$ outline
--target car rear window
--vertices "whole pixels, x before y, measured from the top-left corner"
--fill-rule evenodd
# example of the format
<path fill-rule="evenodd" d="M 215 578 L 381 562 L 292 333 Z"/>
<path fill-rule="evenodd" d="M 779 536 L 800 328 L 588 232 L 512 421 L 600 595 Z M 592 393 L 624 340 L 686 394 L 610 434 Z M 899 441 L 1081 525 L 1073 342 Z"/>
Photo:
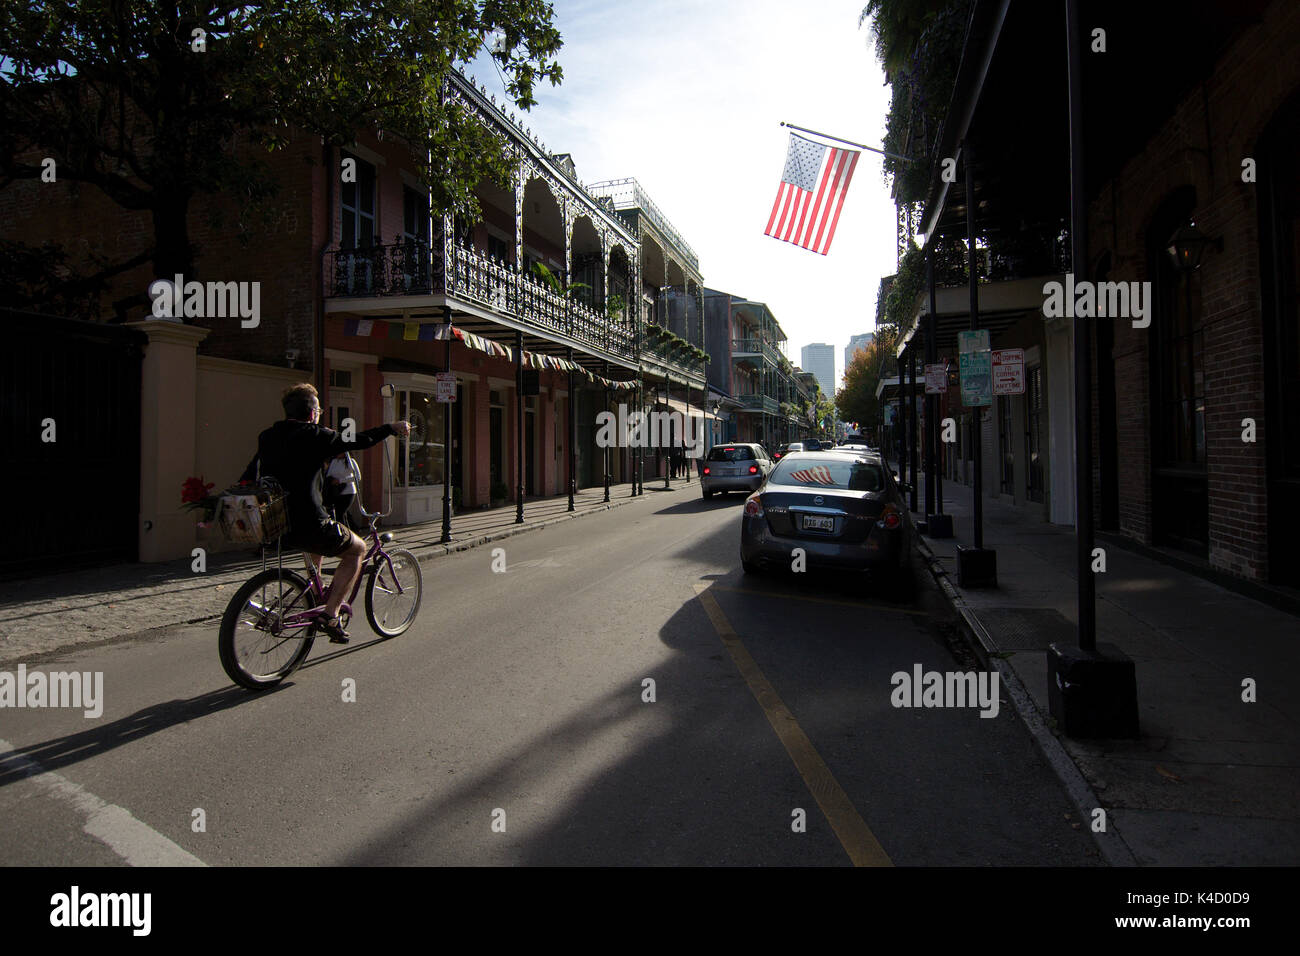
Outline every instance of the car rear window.
<path fill-rule="evenodd" d="M 730 462 L 754 460 L 753 450 L 746 446 L 715 446 L 709 453 L 706 460 L 713 461 L 726 461 Z"/>
<path fill-rule="evenodd" d="M 880 466 L 868 463 L 833 459 L 829 458 L 782 459 L 777 465 L 771 477 L 771 483 L 868 492 L 878 492 L 884 490 L 884 474 Z"/>

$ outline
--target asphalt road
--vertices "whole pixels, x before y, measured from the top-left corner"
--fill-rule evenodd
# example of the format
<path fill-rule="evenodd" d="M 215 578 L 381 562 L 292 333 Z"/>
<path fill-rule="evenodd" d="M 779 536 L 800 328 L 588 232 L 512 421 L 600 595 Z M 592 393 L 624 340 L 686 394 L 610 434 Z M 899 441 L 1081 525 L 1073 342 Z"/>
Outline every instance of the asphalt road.
<path fill-rule="evenodd" d="M 892 707 L 894 672 L 968 670 L 946 643 L 941 604 L 926 586 L 913 606 L 896 604 L 855 581 L 812 575 L 748 579 L 739 569 L 739 496 L 704 501 L 651 494 L 624 508 L 503 541 L 507 572 L 493 573 L 491 546 L 427 562 L 423 606 L 415 626 L 400 638 L 378 642 L 358 616 L 347 648 L 318 641 L 306 665 L 277 690 L 257 695 L 232 686 L 220 667 L 213 625 L 177 627 L 143 638 L 76 652 L 32 668 L 103 672 L 105 709 L 97 720 L 68 709 L 0 709 L 0 862 L 5 864 L 648 865 L 1099 865 L 1096 846 L 1004 695 L 996 718 L 969 708 Z M 348 680 L 355 682 L 355 702 L 344 701 Z"/>

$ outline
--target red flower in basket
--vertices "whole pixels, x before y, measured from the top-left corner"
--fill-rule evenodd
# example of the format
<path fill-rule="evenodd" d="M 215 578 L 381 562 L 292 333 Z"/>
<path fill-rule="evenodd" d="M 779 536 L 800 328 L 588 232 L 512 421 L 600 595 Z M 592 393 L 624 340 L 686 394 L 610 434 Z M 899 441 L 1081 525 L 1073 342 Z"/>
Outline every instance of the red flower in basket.
<path fill-rule="evenodd" d="M 214 487 L 214 483 L 205 483 L 202 477 L 190 477 L 184 482 L 182 490 L 182 504 L 189 510 L 202 510 L 204 519 L 199 523 L 205 525 L 212 520 L 219 498 L 209 493 Z"/>
<path fill-rule="evenodd" d="M 201 477 L 190 477 L 184 482 L 182 492 L 182 504 L 200 504 L 204 498 L 209 497 L 209 491 L 214 487 L 214 483 L 204 483 Z"/>

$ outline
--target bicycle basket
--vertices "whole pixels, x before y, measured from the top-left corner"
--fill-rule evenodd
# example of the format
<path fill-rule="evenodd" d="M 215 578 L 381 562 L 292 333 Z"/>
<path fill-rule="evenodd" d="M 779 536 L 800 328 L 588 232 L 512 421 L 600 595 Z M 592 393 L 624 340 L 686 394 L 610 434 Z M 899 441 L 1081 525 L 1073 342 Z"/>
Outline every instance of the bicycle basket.
<path fill-rule="evenodd" d="M 257 484 L 234 486 L 221 496 L 218 514 L 219 525 L 226 539 L 234 543 L 261 545 L 271 544 L 288 531 L 287 495 L 274 479 L 264 477 Z"/>

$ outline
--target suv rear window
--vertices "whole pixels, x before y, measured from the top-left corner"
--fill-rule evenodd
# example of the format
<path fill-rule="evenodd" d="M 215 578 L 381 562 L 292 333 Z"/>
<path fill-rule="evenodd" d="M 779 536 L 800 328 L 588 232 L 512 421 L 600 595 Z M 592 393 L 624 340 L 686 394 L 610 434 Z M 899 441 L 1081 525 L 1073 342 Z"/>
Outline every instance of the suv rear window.
<path fill-rule="evenodd" d="M 736 446 L 716 446 L 710 450 L 706 460 L 713 461 L 726 461 L 731 462 L 753 460 L 754 456 L 753 451 L 748 446 L 738 445 Z"/>
<path fill-rule="evenodd" d="M 803 486 L 813 488 L 830 488 L 855 491 L 878 492 L 884 489 L 884 473 L 880 466 L 874 464 L 840 459 L 827 456 L 814 459 L 803 459 L 799 460 L 784 458 L 778 463 L 770 478 L 770 483 Z"/>

